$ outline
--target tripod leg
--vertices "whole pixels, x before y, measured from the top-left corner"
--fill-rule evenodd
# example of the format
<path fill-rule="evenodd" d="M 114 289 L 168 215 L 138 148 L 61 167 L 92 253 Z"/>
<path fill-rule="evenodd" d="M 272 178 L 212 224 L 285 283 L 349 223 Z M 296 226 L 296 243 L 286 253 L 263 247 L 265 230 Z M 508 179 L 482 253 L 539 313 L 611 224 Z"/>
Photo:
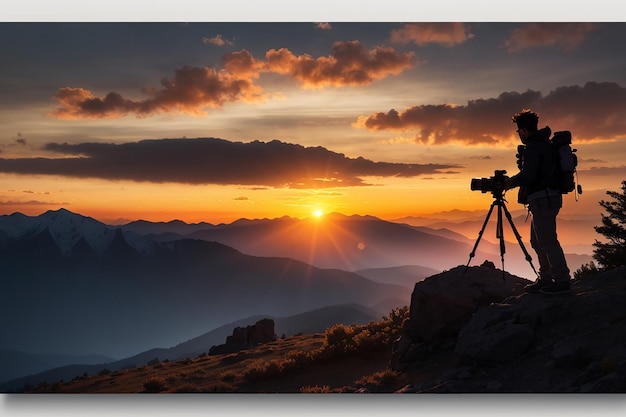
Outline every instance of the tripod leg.
<path fill-rule="evenodd" d="M 502 206 L 504 210 L 506 216 L 512 229 L 519 244 L 525 256 L 526 261 L 528 261 L 534 273 L 538 276 L 539 275 L 534 266 L 532 262 L 532 258 L 526 249 L 523 243 L 520 235 L 514 224 L 510 213 L 504 204 Z"/>
<path fill-rule="evenodd" d="M 475 256 L 475 253 L 484 232 L 487 224 L 491 215 L 496 204 L 496 200 L 491 205 L 487 215 L 485 219 L 481 229 L 478 234 L 478 237 L 472 250 L 469 256 L 468 262 L 467 262 L 465 270 L 466 272 L 468 268 L 472 258 Z"/>
<path fill-rule="evenodd" d="M 503 230 L 502 213 L 503 209 L 507 209 L 506 208 L 503 201 L 498 200 L 498 212 L 496 232 L 496 236 L 499 240 L 501 261 L 502 269 L 502 274 L 503 280 L 505 279 L 504 270 L 505 272 L 504 265 L 504 257 L 506 250 Z"/>

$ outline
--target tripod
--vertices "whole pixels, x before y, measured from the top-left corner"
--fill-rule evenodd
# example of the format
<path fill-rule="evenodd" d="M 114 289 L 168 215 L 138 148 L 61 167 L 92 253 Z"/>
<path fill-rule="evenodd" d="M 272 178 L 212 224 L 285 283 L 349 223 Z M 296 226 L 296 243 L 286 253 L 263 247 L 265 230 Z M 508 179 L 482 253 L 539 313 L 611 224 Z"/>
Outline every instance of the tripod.
<path fill-rule="evenodd" d="M 536 270 L 532 262 L 532 258 L 526 249 L 518 232 L 513 222 L 511 215 L 506 206 L 506 201 L 503 195 L 504 189 L 494 189 L 492 193 L 494 200 L 491 205 L 478 236 L 472 251 L 469 256 L 469 259 L 465 269 L 466 272 L 472 259 L 475 255 L 475 253 L 490 217 L 495 207 L 498 206 L 496 230 L 496 238 L 499 239 L 501 261 L 502 263 L 502 276 L 504 281 L 505 276 L 504 265 L 504 255 L 506 251 L 503 230 L 502 213 L 504 213 L 524 254 L 526 259 L 537 276 L 539 275 Z"/>

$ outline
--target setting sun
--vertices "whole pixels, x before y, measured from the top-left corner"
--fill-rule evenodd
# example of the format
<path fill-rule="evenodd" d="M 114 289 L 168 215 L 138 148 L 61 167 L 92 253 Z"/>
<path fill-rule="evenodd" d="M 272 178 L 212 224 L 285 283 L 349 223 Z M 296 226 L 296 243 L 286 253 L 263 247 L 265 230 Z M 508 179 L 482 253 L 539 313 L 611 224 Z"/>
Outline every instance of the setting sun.
<path fill-rule="evenodd" d="M 323 212 L 321 209 L 316 209 L 313 213 L 313 215 L 317 218 L 318 218 L 322 217 L 324 213 Z"/>

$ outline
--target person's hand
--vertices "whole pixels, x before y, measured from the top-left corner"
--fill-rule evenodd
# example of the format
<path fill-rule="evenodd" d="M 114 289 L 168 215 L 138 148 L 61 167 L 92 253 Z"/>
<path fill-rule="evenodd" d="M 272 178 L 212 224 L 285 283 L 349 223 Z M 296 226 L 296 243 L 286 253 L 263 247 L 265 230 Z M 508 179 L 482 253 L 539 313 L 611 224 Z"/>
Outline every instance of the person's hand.
<path fill-rule="evenodd" d="M 507 190 L 511 189 L 515 187 L 511 178 L 507 177 L 504 181 L 504 189 Z"/>

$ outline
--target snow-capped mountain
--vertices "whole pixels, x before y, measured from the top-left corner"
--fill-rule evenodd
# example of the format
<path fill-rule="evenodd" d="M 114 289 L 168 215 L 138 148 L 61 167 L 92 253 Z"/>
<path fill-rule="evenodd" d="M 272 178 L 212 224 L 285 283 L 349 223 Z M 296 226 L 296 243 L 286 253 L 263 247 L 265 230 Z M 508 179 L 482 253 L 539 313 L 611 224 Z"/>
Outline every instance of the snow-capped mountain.
<path fill-rule="evenodd" d="M 0 216 L 0 229 L 8 238 L 18 240 L 37 235 L 47 230 L 63 256 L 70 256 L 82 239 L 100 256 L 109 248 L 116 234 L 117 228 L 106 225 L 92 218 L 73 213 L 65 209 L 60 209 L 55 211 L 48 211 L 38 216 L 33 217 L 18 213 Z M 153 252 L 154 246 L 151 240 L 126 230 L 120 230 L 126 242 L 139 253 L 146 255 Z"/>

